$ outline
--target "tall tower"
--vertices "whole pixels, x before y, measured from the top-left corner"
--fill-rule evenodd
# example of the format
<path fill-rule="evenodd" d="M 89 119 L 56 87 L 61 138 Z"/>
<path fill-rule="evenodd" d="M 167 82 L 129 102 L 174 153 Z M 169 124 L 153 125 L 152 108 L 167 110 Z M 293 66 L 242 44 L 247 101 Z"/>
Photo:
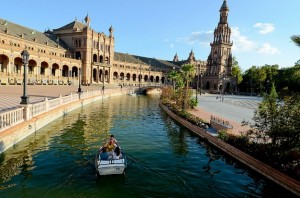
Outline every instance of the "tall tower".
<path fill-rule="evenodd" d="M 204 79 L 206 83 L 204 88 L 212 90 L 220 90 L 224 82 L 225 77 L 227 78 L 231 74 L 232 64 L 232 56 L 231 51 L 232 43 L 230 40 L 231 33 L 231 29 L 228 24 L 228 18 L 229 8 L 226 0 L 224 0 L 222 5 L 219 11 L 220 13 L 220 17 L 218 25 L 214 31 L 214 38 L 212 43 L 210 43 L 211 49 L 210 53 L 207 60 L 207 71 Z"/>

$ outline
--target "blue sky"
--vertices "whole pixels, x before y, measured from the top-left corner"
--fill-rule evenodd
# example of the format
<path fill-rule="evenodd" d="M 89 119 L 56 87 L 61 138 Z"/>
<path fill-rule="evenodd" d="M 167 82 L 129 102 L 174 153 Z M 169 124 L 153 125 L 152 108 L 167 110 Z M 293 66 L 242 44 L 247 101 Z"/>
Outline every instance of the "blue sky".
<path fill-rule="evenodd" d="M 91 17 L 91 26 L 94 30 L 108 34 L 108 28 L 113 25 L 115 32 L 115 51 L 160 59 L 172 60 L 176 52 L 180 59 L 187 59 L 189 52 L 193 50 L 197 60 L 206 60 L 210 50 L 210 43 L 213 39 L 213 31 L 219 20 L 219 10 L 224 0 L 105 0 L 54 0 L 48 1 L 26 0 L 6 0 L 1 3 L 1 12 L 0 17 L 7 20 L 42 32 L 46 29 L 55 29 L 65 25 L 75 20 L 82 21 L 87 14 Z M 243 71 L 254 65 L 259 66 L 267 64 L 277 64 L 281 67 L 292 67 L 296 61 L 300 59 L 300 49 L 290 40 L 290 36 L 300 34 L 300 28 L 299 24 L 300 14 L 299 10 L 300 0 L 226 0 L 230 9 L 229 16 L 229 24 L 232 29 L 233 50 L 232 51 Z"/>

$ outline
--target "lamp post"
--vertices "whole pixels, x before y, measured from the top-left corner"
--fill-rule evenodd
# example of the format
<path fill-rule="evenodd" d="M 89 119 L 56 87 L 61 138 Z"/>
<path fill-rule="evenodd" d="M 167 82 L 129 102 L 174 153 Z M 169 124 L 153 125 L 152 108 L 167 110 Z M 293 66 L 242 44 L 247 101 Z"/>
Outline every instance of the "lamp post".
<path fill-rule="evenodd" d="M 21 54 L 22 55 L 22 59 L 24 64 L 24 71 L 23 92 L 23 96 L 21 98 L 21 103 L 19 104 L 28 104 L 27 89 L 27 70 L 29 58 L 30 55 L 27 50 L 23 50 Z"/>
<path fill-rule="evenodd" d="M 102 90 L 104 96 L 105 84 L 105 65 L 103 68 L 103 83 Z"/>
<path fill-rule="evenodd" d="M 200 69 L 200 96 L 202 93 L 202 71 Z"/>
<path fill-rule="evenodd" d="M 140 69 L 139 80 L 139 93 L 141 90 L 141 70 L 142 66 L 140 64 L 139 71 Z"/>
<path fill-rule="evenodd" d="M 149 87 L 151 83 L 151 78 L 150 74 L 151 70 L 151 67 L 149 67 Z"/>
<path fill-rule="evenodd" d="M 80 74 L 81 76 L 81 70 L 79 67 L 78 74 L 78 81 L 79 85 L 78 89 L 78 93 L 81 93 L 82 92 L 81 87 Z"/>
<path fill-rule="evenodd" d="M 197 78 L 196 91 L 196 100 L 198 103 L 198 91 L 199 77 L 199 64 L 197 67 Z"/>

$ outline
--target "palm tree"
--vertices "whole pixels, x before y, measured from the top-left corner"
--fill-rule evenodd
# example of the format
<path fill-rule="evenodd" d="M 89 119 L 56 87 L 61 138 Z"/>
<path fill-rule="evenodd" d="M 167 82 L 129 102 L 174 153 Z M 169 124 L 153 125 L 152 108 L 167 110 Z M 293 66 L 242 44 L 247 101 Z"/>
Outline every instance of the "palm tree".
<path fill-rule="evenodd" d="M 185 87 L 183 94 L 182 107 L 182 111 L 185 111 L 187 107 L 187 103 L 189 95 L 188 93 L 189 89 L 189 85 L 192 80 L 195 76 L 195 69 L 194 65 L 188 64 L 184 64 L 181 69 L 181 75 L 183 79 Z"/>
<path fill-rule="evenodd" d="M 292 42 L 293 40 L 295 44 L 300 47 L 300 35 L 294 35 L 292 37 L 291 35 Z"/>
<path fill-rule="evenodd" d="M 168 76 L 172 81 L 173 86 L 173 90 L 175 90 L 175 80 L 178 78 L 179 74 L 178 72 L 173 70 L 174 71 L 171 71 L 168 75 Z"/>

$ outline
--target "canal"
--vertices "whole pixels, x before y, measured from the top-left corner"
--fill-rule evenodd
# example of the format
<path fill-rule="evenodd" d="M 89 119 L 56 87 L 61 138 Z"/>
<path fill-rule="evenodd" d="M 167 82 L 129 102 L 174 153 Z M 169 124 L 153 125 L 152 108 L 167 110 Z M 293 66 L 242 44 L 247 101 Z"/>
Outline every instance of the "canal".
<path fill-rule="evenodd" d="M 180 126 L 166 115 L 159 107 L 159 101 L 158 97 L 134 96 L 120 96 L 93 103 L 76 110 L 53 122 L 0 155 L 0 197 L 128 197 L 275 197 L 293 197 L 293 195 L 282 188 L 264 178 L 208 144 L 185 128 Z M 111 176 L 103 176 L 96 180 L 93 158 L 97 150 L 109 136 L 109 134 L 114 134 L 122 148 L 129 158 L 125 175 Z"/>

